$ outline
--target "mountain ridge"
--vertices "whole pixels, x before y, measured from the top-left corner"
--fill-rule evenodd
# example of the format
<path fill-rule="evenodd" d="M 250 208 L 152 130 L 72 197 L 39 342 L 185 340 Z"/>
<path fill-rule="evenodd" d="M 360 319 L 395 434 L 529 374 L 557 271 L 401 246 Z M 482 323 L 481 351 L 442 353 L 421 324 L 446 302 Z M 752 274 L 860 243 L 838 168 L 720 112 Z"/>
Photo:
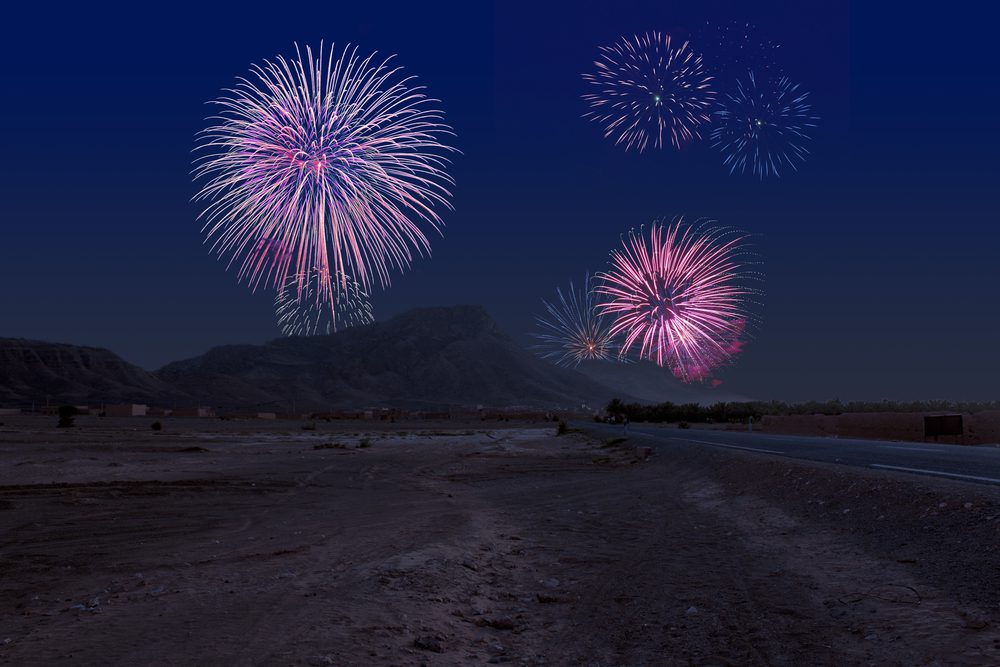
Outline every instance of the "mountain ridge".
<path fill-rule="evenodd" d="M 43 341 L 21 338 L 0 338 L 0 403 L 29 404 L 33 402 L 40 404 L 53 398 L 60 402 L 73 402 L 100 396 L 98 402 L 147 402 L 155 399 L 160 403 L 188 399 L 151 373 L 126 361 L 106 348 Z"/>
<path fill-rule="evenodd" d="M 24 406 L 50 400 L 61 403 L 144 403 L 162 406 L 195 404 L 234 409 L 327 409 L 369 407 L 431 408 L 488 406 L 492 407 L 575 408 L 604 405 L 614 392 L 581 375 L 540 360 L 503 333 L 482 306 L 416 308 L 386 320 L 324 336 L 274 339 L 261 344 L 218 345 L 195 357 L 169 363 L 154 371 L 143 370 L 104 348 L 0 337 L 0 405 Z"/>
<path fill-rule="evenodd" d="M 226 409 L 277 411 L 390 407 L 413 409 L 524 407 L 538 409 L 599 409 L 613 397 L 637 402 L 706 402 L 727 399 L 710 389 L 684 386 L 658 369 L 623 368 L 620 364 L 582 364 L 578 370 L 559 367 L 538 357 L 504 333 L 483 307 L 476 305 L 416 308 L 386 320 L 323 336 L 278 338 L 259 344 L 231 344 L 216 346 L 199 355 L 169 363 L 151 372 L 126 361 L 104 348 L 0 337 L 0 405 L 26 406 L 50 400 L 65 404 L 142 403 L 163 407 L 203 405 Z"/>
<path fill-rule="evenodd" d="M 159 378 L 192 395 L 207 384 L 225 385 L 226 401 L 257 405 L 294 401 L 298 405 L 323 405 L 336 408 L 362 405 L 416 409 L 433 406 L 490 406 L 571 407 L 604 405 L 613 391 L 577 373 L 549 365 L 514 343 L 479 305 L 413 309 L 388 320 L 324 336 L 276 339 L 257 346 L 219 346 L 197 357 L 168 364 L 156 372 Z"/>

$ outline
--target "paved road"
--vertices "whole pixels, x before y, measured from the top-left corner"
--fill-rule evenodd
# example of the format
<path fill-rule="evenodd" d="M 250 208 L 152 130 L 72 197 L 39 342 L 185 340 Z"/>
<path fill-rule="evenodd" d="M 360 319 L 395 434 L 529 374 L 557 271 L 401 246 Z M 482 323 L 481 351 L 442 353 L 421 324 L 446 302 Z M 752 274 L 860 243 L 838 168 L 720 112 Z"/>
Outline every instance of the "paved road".
<path fill-rule="evenodd" d="M 885 470 L 942 477 L 977 483 L 1000 485 L 1000 447 L 946 445 L 892 441 L 866 440 L 695 429 L 681 430 L 674 427 L 643 424 L 629 424 L 628 437 L 637 441 L 645 441 L 657 452 L 664 453 L 671 447 L 697 445 L 734 449 L 793 458 Z M 577 426 L 609 438 L 623 435 L 623 425 L 582 423 Z"/>

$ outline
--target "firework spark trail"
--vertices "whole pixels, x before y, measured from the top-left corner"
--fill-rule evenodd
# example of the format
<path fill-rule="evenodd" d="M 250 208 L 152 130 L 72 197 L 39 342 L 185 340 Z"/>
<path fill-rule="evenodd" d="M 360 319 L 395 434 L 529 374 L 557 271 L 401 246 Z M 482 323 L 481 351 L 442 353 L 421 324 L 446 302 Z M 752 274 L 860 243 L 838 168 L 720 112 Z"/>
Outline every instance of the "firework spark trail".
<path fill-rule="evenodd" d="M 361 285 L 348 276 L 336 276 L 332 281 L 329 274 L 314 270 L 307 273 L 291 276 L 278 292 L 275 298 L 275 308 L 279 327 L 285 336 L 303 336 L 326 335 L 354 326 L 369 324 L 375 321 L 369 296 Z M 328 296 L 333 294 L 332 308 Z"/>
<path fill-rule="evenodd" d="M 810 140 L 809 131 L 816 127 L 818 117 L 812 115 L 807 92 L 800 91 L 798 84 L 793 84 L 785 77 L 761 77 L 749 71 L 743 78 L 736 81 L 734 92 L 723 95 L 714 114 L 717 123 L 710 136 L 712 145 L 721 152 L 731 174 L 743 174 L 749 172 L 763 180 L 767 177 L 780 177 L 784 169 L 796 171 L 809 155 L 806 145 Z"/>
<path fill-rule="evenodd" d="M 240 78 L 235 87 L 213 103 L 222 107 L 212 126 L 200 133 L 194 177 L 204 183 L 194 200 L 206 203 L 200 217 L 213 252 L 239 266 L 238 277 L 255 289 L 261 285 L 283 287 L 290 276 L 300 276 L 314 270 L 338 277 L 354 276 L 364 288 L 389 285 L 391 271 L 407 269 L 414 257 L 431 252 L 423 225 L 439 232 L 443 224 L 434 206 L 449 207 L 451 178 L 446 172 L 450 148 L 442 143 L 443 136 L 453 134 L 432 100 L 387 58 L 359 57 L 357 48 L 346 47 L 337 58 L 332 46 L 325 58 L 322 44 L 316 54 L 307 46 L 304 57 L 296 44 L 296 57 L 252 66 L 250 78 Z M 346 282 L 319 290 L 332 309 Z"/>
<path fill-rule="evenodd" d="M 595 290 L 600 299 L 596 312 L 613 317 L 610 334 L 623 337 L 620 354 L 626 355 L 636 345 L 640 356 L 670 369 L 673 374 L 685 382 L 700 381 L 708 378 L 712 370 L 729 362 L 741 349 L 748 322 L 753 320 L 754 297 L 760 292 L 752 286 L 762 277 L 751 268 L 754 263 L 746 234 L 734 229 L 715 226 L 711 221 L 703 220 L 691 227 L 678 217 L 669 226 L 653 222 L 648 234 L 632 231 L 621 248 L 612 252 L 610 270 L 596 276 L 602 281 Z"/>
<path fill-rule="evenodd" d="M 730 330 L 720 335 L 717 344 L 703 348 L 699 356 L 686 356 L 679 354 L 669 358 L 667 364 L 673 374 L 684 379 L 688 382 L 703 382 L 712 378 L 714 372 L 718 367 L 730 364 L 741 352 L 746 342 L 741 338 L 744 334 L 746 322 L 742 320 L 736 320 Z"/>
<path fill-rule="evenodd" d="M 698 31 L 696 41 L 702 49 L 707 68 L 713 76 L 715 85 L 728 87 L 732 79 L 751 70 L 761 74 L 776 75 L 780 73 L 779 58 L 781 51 L 780 45 L 764 37 L 754 24 L 743 21 L 716 22 L 707 20 Z"/>
<path fill-rule="evenodd" d="M 595 312 L 595 303 L 590 276 L 586 274 L 582 287 L 577 290 L 571 282 L 566 293 L 557 287 L 558 302 L 542 301 L 547 312 L 547 316 L 535 316 L 540 331 L 532 335 L 541 342 L 534 347 L 542 357 L 553 359 L 560 365 L 575 367 L 585 360 L 608 360 L 615 356 L 614 341 L 610 333 L 608 320 Z"/>
<path fill-rule="evenodd" d="M 705 71 L 701 56 L 693 51 L 687 41 L 677 45 L 669 35 L 655 31 L 631 38 L 623 38 L 610 47 L 600 47 L 600 56 L 594 63 L 597 72 L 582 74 L 584 80 L 596 87 L 596 92 L 584 94 L 583 98 L 592 109 L 583 116 L 603 125 L 605 138 L 615 137 L 615 145 L 624 144 L 627 151 L 635 147 L 640 153 L 648 146 L 663 148 L 665 135 L 669 136 L 670 143 L 678 149 L 700 137 L 697 127 L 710 120 L 710 111 L 715 95 L 710 86 L 711 77 Z"/>

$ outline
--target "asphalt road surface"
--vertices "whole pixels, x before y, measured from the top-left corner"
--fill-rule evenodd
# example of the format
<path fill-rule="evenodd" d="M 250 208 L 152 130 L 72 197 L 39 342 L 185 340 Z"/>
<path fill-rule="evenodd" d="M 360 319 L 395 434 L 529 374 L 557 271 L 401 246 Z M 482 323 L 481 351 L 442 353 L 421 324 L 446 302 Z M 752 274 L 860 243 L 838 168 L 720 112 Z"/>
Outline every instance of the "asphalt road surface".
<path fill-rule="evenodd" d="M 1000 485 L 1000 447 L 852 439 L 699 429 L 682 430 L 675 427 L 645 424 L 630 424 L 627 429 L 627 437 L 651 446 L 655 454 L 667 454 L 671 448 L 695 445 L 735 449 L 769 455 L 947 478 L 976 483 Z M 578 425 L 594 433 L 606 434 L 608 438 L 626 435 L 623 424 L 586 423 Z"/>

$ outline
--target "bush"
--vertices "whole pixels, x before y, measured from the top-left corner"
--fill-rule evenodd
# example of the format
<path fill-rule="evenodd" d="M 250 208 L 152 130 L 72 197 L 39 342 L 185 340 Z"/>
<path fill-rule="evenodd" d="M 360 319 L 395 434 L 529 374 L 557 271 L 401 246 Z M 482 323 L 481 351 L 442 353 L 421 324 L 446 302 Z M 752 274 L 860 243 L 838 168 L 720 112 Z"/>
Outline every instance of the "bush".
<path fill-rule="evenodd" d="M 365 438 L 361 439 L 358 445 L 359 448 L 367 448 L 371 447 L 371 443 L 369 438 Z"/>
<path fill-rule="evenodd" d="M 314 444 L 313 448 L 314 450 L 331 449 L 347 449 L 346 445 L 340 443 L 333 442 L 329 443 Z"/>
<path fill-rule="evenodd" d="M 560 420 L 558 423 L 556 435 L 562 435 L 568 432 L 568 428 L 566 422 Z"/>
<path fill-rule="evenodd" d="M 301 426 L 302 430 L 314 431 L 316 430 L 316 426 L 315 422 L 309 422 Z"/>
<path fill-rule="evenodd" d="M 678 423 L 678 428 L 683 429 L 688 429 L 690 428 L 690 424 L 686 421 L 682 421 Z"/>
<path fill-rule="evenodd" d="M 720 402 L 712 405 L 662 403 L 657 405 L 626 403 L 616 398 L 609 402 L 605 409 L 609 416 L 618 419 L 627 416 L 630 422 L 745 423 L 751 416 L 755 422 L 765 415 L 810 415 L 814 414 L 835 415 L 847 413 L 892 412 L 952 412 L 975 413 L 990 410 L 1000 410 L 1000 401 L 969 401 L 961 402 L 937 400 L 929 401 L 855 401 L 843 402 L 837 399 L 826 401 L 811 401 L 791 404 L 779 401 Z"/>
<path fill-rule="evenodd" d="M 151 424 L 152 431 L 160 431 L 162 430 L 162 426 L 161 422 L 157 421 L 156 421 Z"/>
<path fill-rule="evenodd" d="M 58 407 L 58 416 L 59 418 L 57 427 L 62 428 L 69 428 L 74 426 L 74 417 L 77 413 L 75 406 L 67 405 Z"/>

